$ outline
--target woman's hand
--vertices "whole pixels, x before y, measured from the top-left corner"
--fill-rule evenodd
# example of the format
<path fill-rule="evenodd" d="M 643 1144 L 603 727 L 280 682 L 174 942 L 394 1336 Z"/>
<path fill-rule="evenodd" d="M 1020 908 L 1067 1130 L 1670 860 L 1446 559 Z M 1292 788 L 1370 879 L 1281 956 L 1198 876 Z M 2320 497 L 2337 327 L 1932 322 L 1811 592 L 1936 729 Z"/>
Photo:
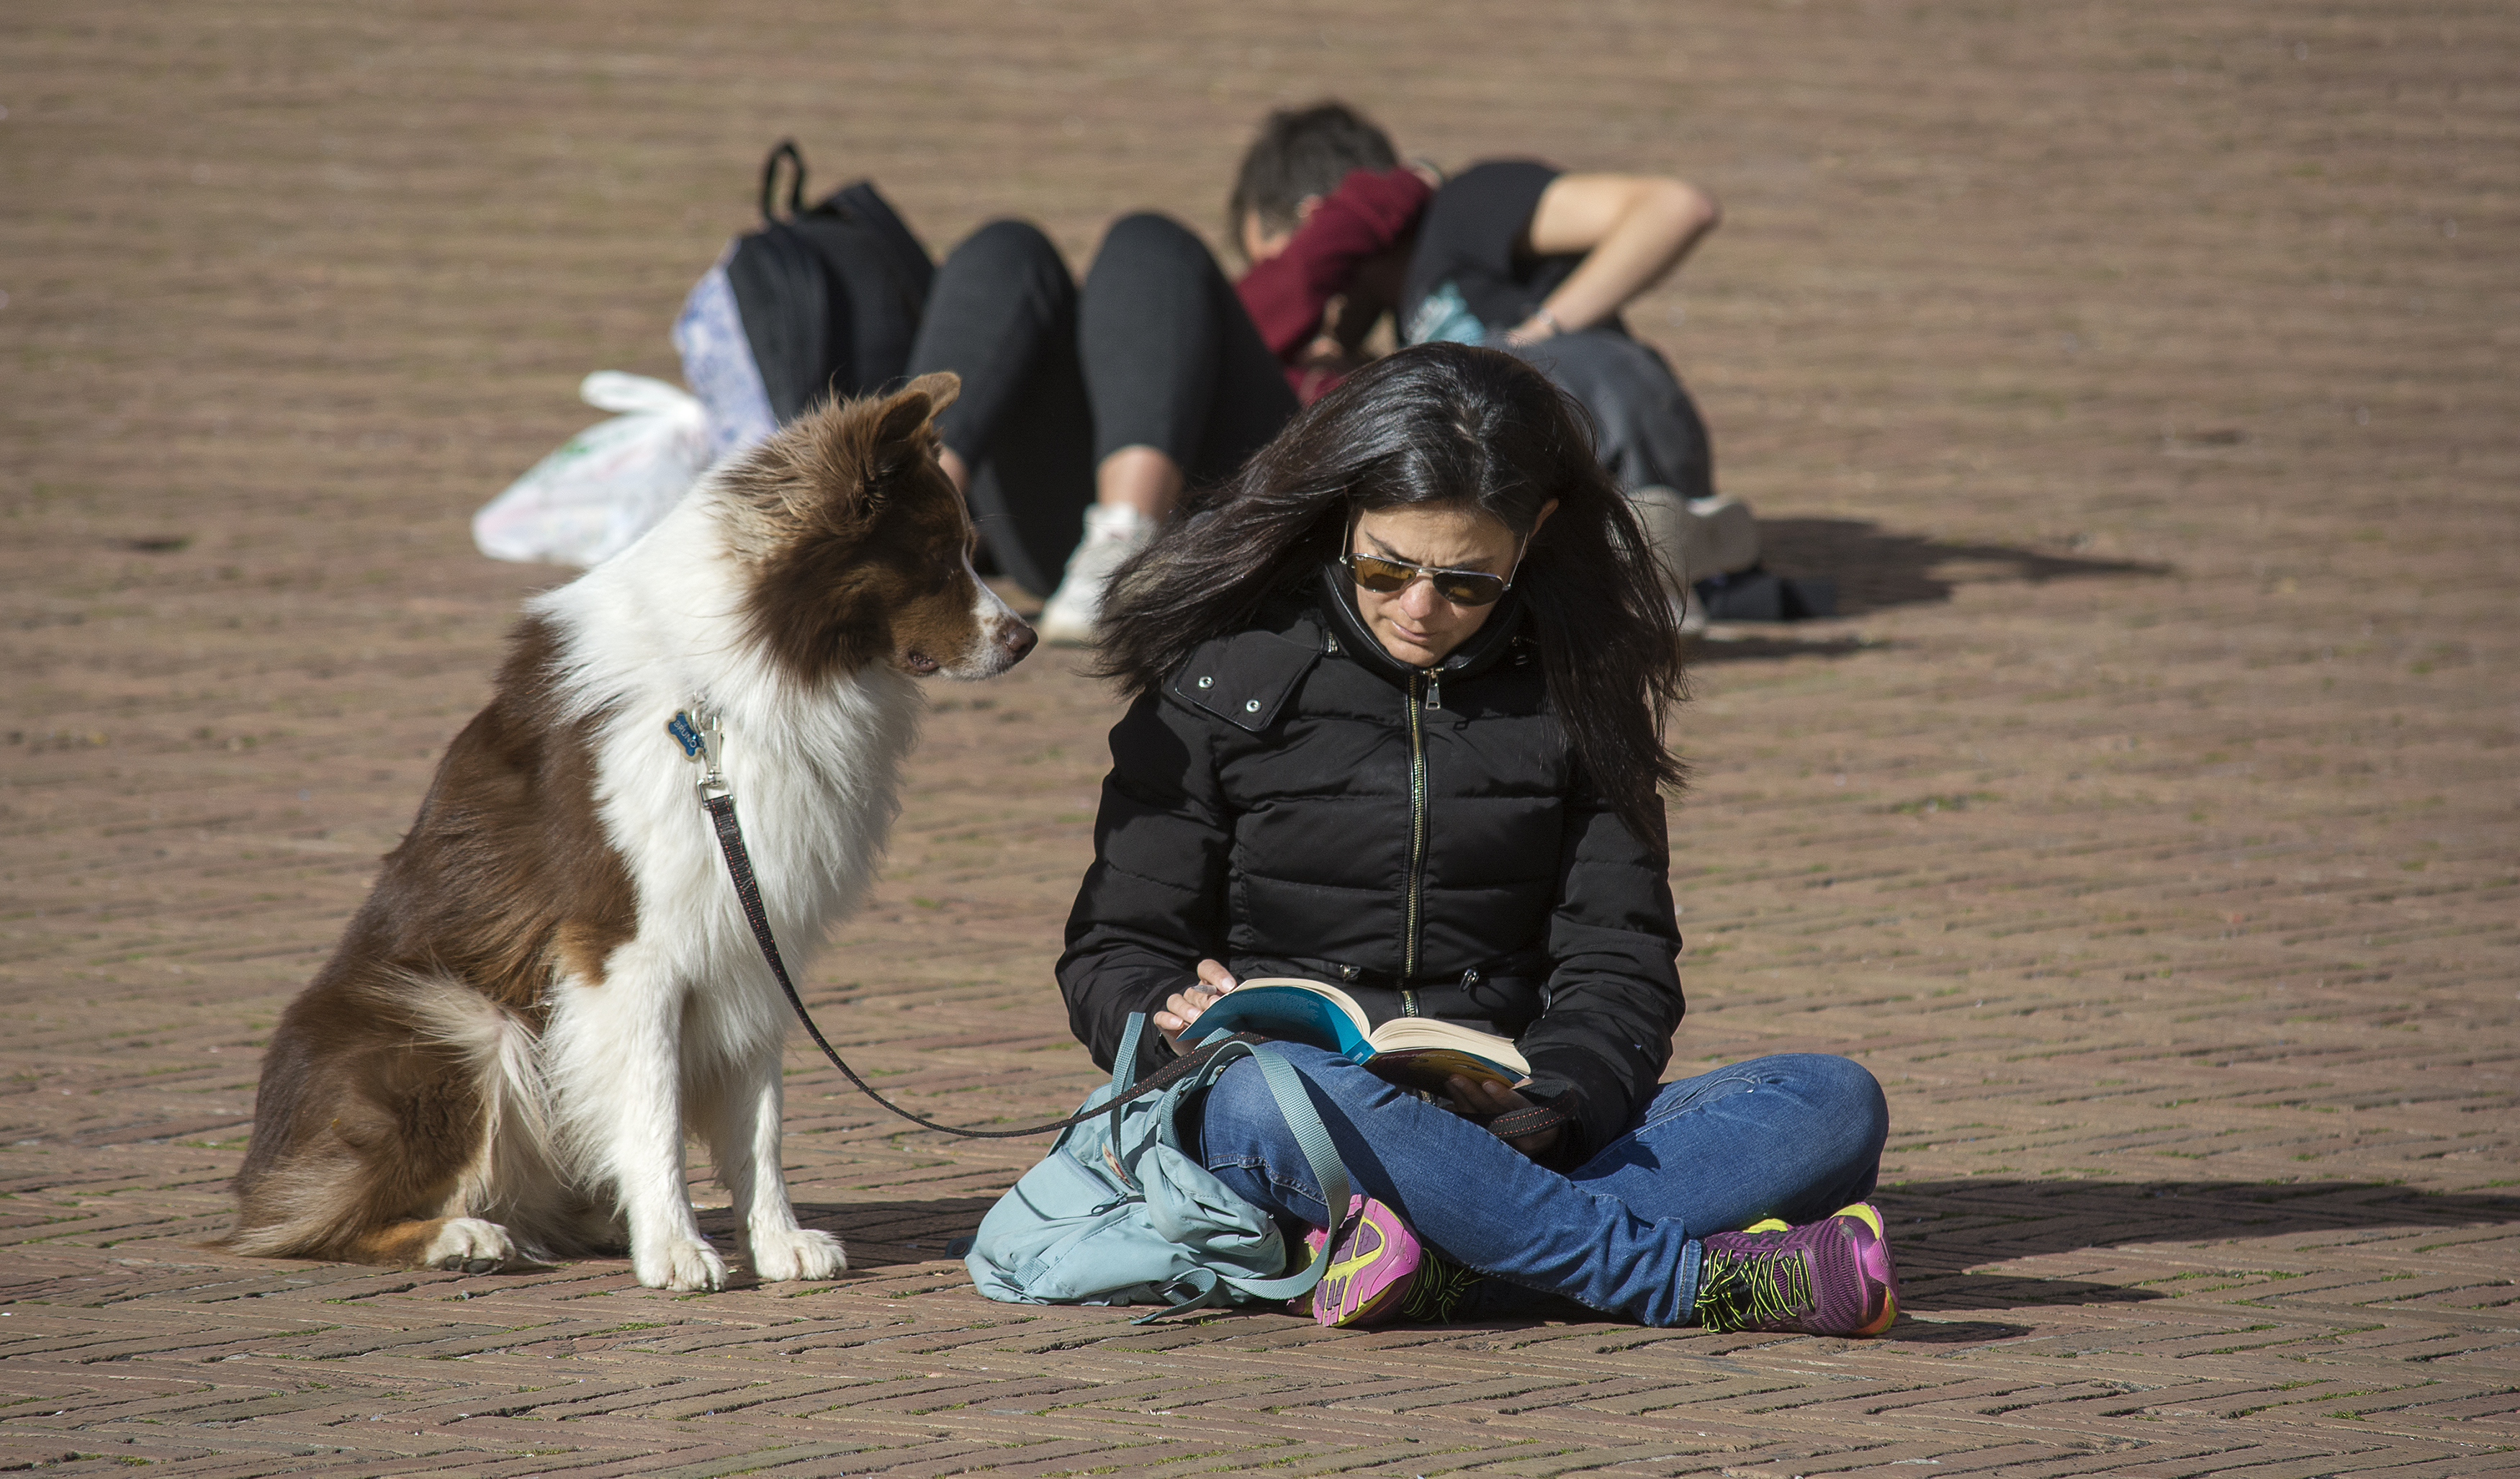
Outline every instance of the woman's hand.
<path fill-rule="evenodd" d="M 1510 1087 L 1491 1080 L 1474 1081 L 1456 1074 L 1447 1083 L 1455 1110 L 1469 1118 L 1483 1122 L 1512 1110 L 1535 1106 L 1534 1102 Z M 1546 1130 L 1511 1139 L 1507 1143 L 1535 1161 L 1553 1148 L 1561 1137 L 1562 1126 L 1552 1126 Z"/>
<path fill-rule="evenodd" d="M 1214 960 L 1201 960 L 1196 966 L 1198 984 L 1170 996 L 1165 1007 L 1152 1014 L 1151 1019 L 1169 1046 L 1179 1053 L 1181 1034 L 1188 1030 L 1207 1006 L 1236 986 L 1238 981 L 1222 964 Z"/>

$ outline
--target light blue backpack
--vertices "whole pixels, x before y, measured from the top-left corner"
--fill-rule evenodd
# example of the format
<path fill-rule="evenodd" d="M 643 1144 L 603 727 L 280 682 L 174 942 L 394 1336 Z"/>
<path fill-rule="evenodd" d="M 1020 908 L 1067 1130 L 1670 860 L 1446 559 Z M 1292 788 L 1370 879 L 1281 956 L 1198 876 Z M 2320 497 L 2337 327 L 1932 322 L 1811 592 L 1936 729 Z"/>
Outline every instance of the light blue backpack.
<path fill-rule="evenodd" d="M 1287 1273 L 1288 1253 L 1275 1221 L 1227 1188 L 1182 1147 L 1176 1120 L 1182 1101 L 1241 1056 L 1254 1057 L 1331 1208 L 1347 1207 L 1350 1180 L 1296 1073 L 1268 1044 L 1235 1040 L 1223 1043 L 1205 1064 L 1159 1094 L 1148 1094 L 1107 1112 L 1064 1130 L 1044 1160 L 1023 1175 L 985 1216 L 965 1261 L 978 1290 L 1005 1302 L 1165 1306 L 1137 1322 L 1200 1308 L 1298 1298 L 1314 1289 L 1328 1263 L 1328 1242 L 1298 1272 Z M 1145 1014 L 1131 1016 L 1111 1082 L 1087 1098 L 1087 1111 L 1125 1092 L 1134 1084 Z"/>

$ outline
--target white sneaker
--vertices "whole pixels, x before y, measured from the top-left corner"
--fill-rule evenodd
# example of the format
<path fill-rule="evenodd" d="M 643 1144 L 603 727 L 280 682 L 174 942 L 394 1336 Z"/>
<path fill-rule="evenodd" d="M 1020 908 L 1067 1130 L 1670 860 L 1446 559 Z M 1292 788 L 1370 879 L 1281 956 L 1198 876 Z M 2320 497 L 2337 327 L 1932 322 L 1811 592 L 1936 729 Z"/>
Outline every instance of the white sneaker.
<path fill-rule="evenodd" d="M 1727 494 L 1687 501 L 1688 510 L 1695 526 L 1697 549 L 1691 569 L 1691 582 L 1719 574 L 1732 574 L 1748 570 L 1760 562 L 1762 551 L 1756 519 L 1747 505 Z"/>
<path fill-rule="evenodd" d="M 1645 532 L 1675 605 L 1697 609 L 1693 587 L 1698 580 L 1747 569 L 1759 562 L 1760 546 L 1756 520 L 1747 506 L 1736 499 L 1721 495 L 1691 500 L 1665 486 L 1647 484 L 1625 493 Z M 1702 610 L 1695 619 L 1698 626 L 1704 625 Z"/>
<path fill-rule="evenodd" d="M 1059 588 L 1050 597 L 1034 624 L 1044 642 L 1058 646 L 1091 646 L 1108 583 L 1116 567 L 1151 541 L 1157 525 L 1131 506 L 1097 504 L 1085 511 L 1084 536 L 1067 562 Z"/>

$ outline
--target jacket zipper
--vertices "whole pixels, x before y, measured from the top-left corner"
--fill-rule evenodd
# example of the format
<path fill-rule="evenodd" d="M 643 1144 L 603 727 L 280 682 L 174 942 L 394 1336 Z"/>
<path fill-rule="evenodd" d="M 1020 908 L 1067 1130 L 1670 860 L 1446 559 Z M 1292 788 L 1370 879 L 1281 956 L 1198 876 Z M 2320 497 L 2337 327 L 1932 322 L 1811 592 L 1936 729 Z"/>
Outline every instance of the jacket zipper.
<path fill-rule="evenodd" d="M 1419 1014 L 1414 986 L 1418 953 L 1423 866 L 1427 839 L 1427 777 L 1421 721 L 1420 685 L 1428 681 L 1423 674 L 1412 678 L 1407 706 L 1411 741 L 1412 841 L 1407 884 L 1402 999 L 1402 1015 L 1415 1017 Z"/>

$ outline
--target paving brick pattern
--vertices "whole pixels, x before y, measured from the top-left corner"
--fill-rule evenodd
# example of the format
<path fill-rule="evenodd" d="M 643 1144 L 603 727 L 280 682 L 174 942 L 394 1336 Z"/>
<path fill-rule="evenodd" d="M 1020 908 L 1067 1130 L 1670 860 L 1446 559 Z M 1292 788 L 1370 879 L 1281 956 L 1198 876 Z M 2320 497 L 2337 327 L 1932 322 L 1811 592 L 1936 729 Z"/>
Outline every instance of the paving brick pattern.
<path fill-rule="evenodd" d="M 2520 1470 L 2520 1180 L 2513 1098 L 2520 712 L 2512 605 L 2520 21 L 2492 3 L 1623 3 L 1187 7 L 969 0 L 850 6 L 27 0 L 0 17 L 0 603 L 10 712 L 0 726 L 0 1466 L 199 1474 L 1200 1473 L 2419 1475 Z M 662 333 L 684 288 L 745 214 L 758 151 L 793 132 L 829 182 L 873 172 L 937 246 L 1000 211 L 1037 216 L 1080 258 L 1114 211 L 1152 205 L 1206 226 L 1259 109 L 1343 91 L 1448 164 L 1503 151 L 1697 178 L 1729 207 L 1702 256 L 1633 313 L 1705 400 L 1729 486 L 1757 505 L 1778 565 L 1841 582 L 1841 620 L 1719 634 L 1674 733 L 1696 777 L 1675 819 L 1691 1006 L 1676 1069 L 1784 1047 L 1853 1053 L 1886 1082 L 1896 1124 L 1884 1186 L 1912 1313 L 1870 1343 L 1547 1322 L 1337 1334 L 1263 1312 L 1142 1328 L 1117 1312 L 991 1306 L 942 1254 L 1038 1147 L 950 1141 L 889 1121 L 791 1053 L 791 1174 L 809 1220 L 848 1238 L 844 1278 L 686 1297 L 636 1288 L 617 1261 L 490 1277 L 233 1259 L 191 1244 L 223 1226 L 264 1032 L 324 954 L 488 677 L 517 600 L 556 577 L 472 555 L 468 512 L 579 425 L 573 381 L 597 367 L 672 372 Z M 1094 1081 L 1047 978 L 1088 833 L 1111 700 L 1049 653 L 988 687 L 941 688 L 879 897 L 813 972 L 807 993 L 843 1050 L 922 1111 L 976 1123 L 1058 1112 Z"/>

